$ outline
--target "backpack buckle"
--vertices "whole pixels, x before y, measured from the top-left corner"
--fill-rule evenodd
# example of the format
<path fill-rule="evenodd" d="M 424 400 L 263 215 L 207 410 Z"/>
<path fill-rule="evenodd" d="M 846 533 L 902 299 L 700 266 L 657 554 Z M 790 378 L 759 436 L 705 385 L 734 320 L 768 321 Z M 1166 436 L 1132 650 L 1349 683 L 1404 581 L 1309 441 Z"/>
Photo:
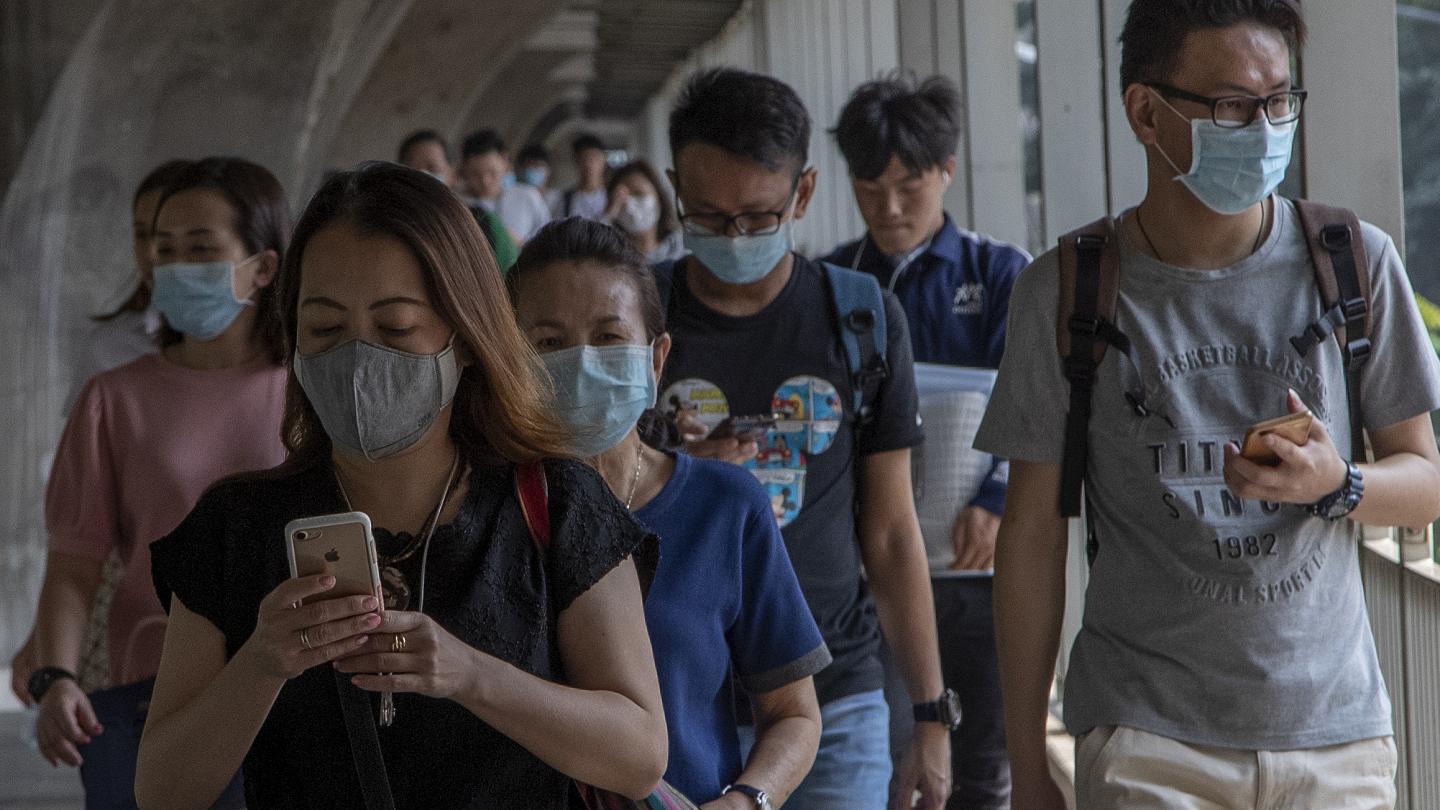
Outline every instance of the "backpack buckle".
<path fill-rule="evenodd" d="M 1346 320 L 1354 320 L 1362 317 L 1367 313 L 1368 307 L 1366 301 L 1362 298 L 1354 298 L 1343 301 L 1342 310 Z"/>
<path fill-rule="evenodd" d="M 1098 317 L 1092 317 L 1088 318 L 1075 314 L 1069 319 L 1068 326 L 1069 330 L 1072 334 L 1095 335 L 1099 333 L 1101 321 Z"/>
<path fill-rule="evenodd" d="M 1319 241 L 1324 248 L 1331 252 L 1341 252 L 1350 248 L 1352 237 L 1349 225 L 1329 225 L 1322 229 Z"/>
<path fill-rule="evenodd" d="M 1371 341 L 1367 338 L 1362 337 L 1347 342 L 1344 353 L 1348 362 L 1354 364 L 1362 363 L 1366 361 L 1371 353 L 1372 348 Z"/>
<path fill-rule="evenodd" d="M 1104 236 L 1093 234 L 1080 234 L 1075 240 L 1077 250 L 1091 250 L 1098 251 L 1103 250 L 1107 240 Z"/>

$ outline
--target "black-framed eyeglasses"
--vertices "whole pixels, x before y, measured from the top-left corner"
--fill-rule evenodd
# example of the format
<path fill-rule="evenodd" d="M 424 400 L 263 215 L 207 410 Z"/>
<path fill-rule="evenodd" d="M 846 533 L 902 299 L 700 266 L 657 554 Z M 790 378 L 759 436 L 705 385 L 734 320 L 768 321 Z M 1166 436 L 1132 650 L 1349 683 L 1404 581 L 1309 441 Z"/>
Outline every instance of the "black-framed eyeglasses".
<path fill-rule="evenodd" d="M 1299 118 L 1308 93 L 1304 89 L 1296 88 L 1262 97 L 1245 94 L 1210 97 L 1197 94 L 1164 84 L 1150 82 L 1149 86 L 1165 96 L 1207 105 L 1211 111 L 1212 121 L 1218 126 L 1226 128 L 1242 128 L 1248 126 L 1262 109 L 1270 124 L 1279 125 L 1294 122 Z"/>
<path fill-rule="evenodd" d="M 740 236 L 760 236 L 771 235 L 779 231 L 784 217 L 794 199 L 803 171 L 792 182 L 792 187 L 781 210 L 758 212 L 744 212 L 733 215 L 717 213 L 684 213 L 682 204 L 676 194 L 677 210 L 681 211 L 678 217 L 682 230 L 689 235 L 712 236 L 727 234 L 732 226 Z"/>

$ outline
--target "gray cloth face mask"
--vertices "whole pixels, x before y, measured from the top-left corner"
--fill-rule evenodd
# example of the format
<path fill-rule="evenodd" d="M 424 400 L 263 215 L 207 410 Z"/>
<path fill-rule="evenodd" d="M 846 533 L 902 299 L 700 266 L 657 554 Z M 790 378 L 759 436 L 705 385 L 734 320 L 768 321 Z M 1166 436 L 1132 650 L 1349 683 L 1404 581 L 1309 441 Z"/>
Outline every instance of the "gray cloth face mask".
<path fill-rule="evenodd" d="M 454 355 L 453 339 L 445 349 L 435 355 L 418 355 L 391 349 L 354 338 L 328 350 L 307 356 L 295 352 L 293 367 L 298 380 L 333 444 L 374 462 L 410 448 L 429 430 L 441 410 L 452 401 L 460 379 L 460 369 Z"/>

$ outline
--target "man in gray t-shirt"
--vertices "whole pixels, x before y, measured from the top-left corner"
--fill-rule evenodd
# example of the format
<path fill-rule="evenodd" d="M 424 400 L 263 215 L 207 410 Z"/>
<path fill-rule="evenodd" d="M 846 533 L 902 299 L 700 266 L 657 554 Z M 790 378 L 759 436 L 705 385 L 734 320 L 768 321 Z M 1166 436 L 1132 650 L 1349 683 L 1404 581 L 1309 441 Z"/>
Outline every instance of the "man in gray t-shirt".
<path fill-rule="evenodd" d="M 1090 424 L 1086 498 L 1099 542 L 1066 683 L 1064 722 L 1077 739 L 1076 788 L 1080 807 L 1237 806 L 1277 783 L 1294 806 L 1337 807 L 1340 795 L 1387 807 L 1395 801 L 1391 712 L 1367 619 L 1356 554 L 1357 524 L 1421 526 L 1440 516 L 1440 464 L 1427 412 L 1440 406 L 1440 374 L 1393 242 L 1372 225 L 1361 228 L 1372 284 L 1373 352 L 1364 367 L 1358 406 L 1377 461 L 1352 465 L 1343 354 L 1333 337 L 1301 357 L 1288 341 L 1321 316 L 1322 303 L 1295 205 L 1272 193 L 1283 175 L 1303 96 L 1291 93 L 1290 55 L 1304 36 L 1297 3 L 1134 0 L 1122 39 L 1126 110 L 1149 159 L 1148 195 L 1117 224 L 1120 279 L 1115 325 L 1133 342 L 1135 365 L 1113 346 L 1097 371 Z M 976 447 L 1012 459 L 1010 492 L 997 550 L 995 607 L 1016 808 L 1063 807 L 1045 768 L 1043 721 L 1063 606 L 1066 526 L 1058 508 L 1069 389 L 1055 341 L 1059 290 L 1057 253 L 1052 250 L 1020 275 L 1012 295 L 1006 352 Z M 1273 439 L 1281 464 L 1268 468 L 1239 457 L 1237 444 L 1250 424 L 1305 407 L 1317 418 L 1304 445 Z M 1151 415 L 1139 416 L 1124 396 L 1142 389 Z"/>

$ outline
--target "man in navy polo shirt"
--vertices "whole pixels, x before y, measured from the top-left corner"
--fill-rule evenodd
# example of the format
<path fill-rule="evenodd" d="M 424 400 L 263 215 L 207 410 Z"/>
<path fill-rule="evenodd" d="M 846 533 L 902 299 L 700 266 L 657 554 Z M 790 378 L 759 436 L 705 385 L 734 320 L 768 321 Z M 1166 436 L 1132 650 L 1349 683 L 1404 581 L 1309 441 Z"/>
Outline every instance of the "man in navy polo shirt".
<path fill-rule="evenodd" d="M 943 209 L 943 198 L 955 171 L 960 124 L 960 98 L 954 86 L 941 76 L 919 81 L 904 73 L 859 86 L 847 103 L 833 132 L 848 165 L 855 197 L 868 228 L 866 235 L 835 250 L 826 261 L 872 274 L 899 299 L 908 320 L 915 361 L 997 369 L 1004 346 L 1006 318 L 1013 279 L 1031 258 L 1018 248 L 960 229 Z M 945 684 L 959 695 L 963 721 L 952 749 L 953 793 L 949 807 L 1008 808 L 1009 778 L 991 609 L 992 577 L 975 574 L 992 570 L 995 544 L 1006 493 L 1007 462 L 997 458 L 976 496 L 959 511 L 952 532 L 952 553 L 929 555 Z M 948 437 L 931 435 L 927 441 L 945 441 Z"/>

